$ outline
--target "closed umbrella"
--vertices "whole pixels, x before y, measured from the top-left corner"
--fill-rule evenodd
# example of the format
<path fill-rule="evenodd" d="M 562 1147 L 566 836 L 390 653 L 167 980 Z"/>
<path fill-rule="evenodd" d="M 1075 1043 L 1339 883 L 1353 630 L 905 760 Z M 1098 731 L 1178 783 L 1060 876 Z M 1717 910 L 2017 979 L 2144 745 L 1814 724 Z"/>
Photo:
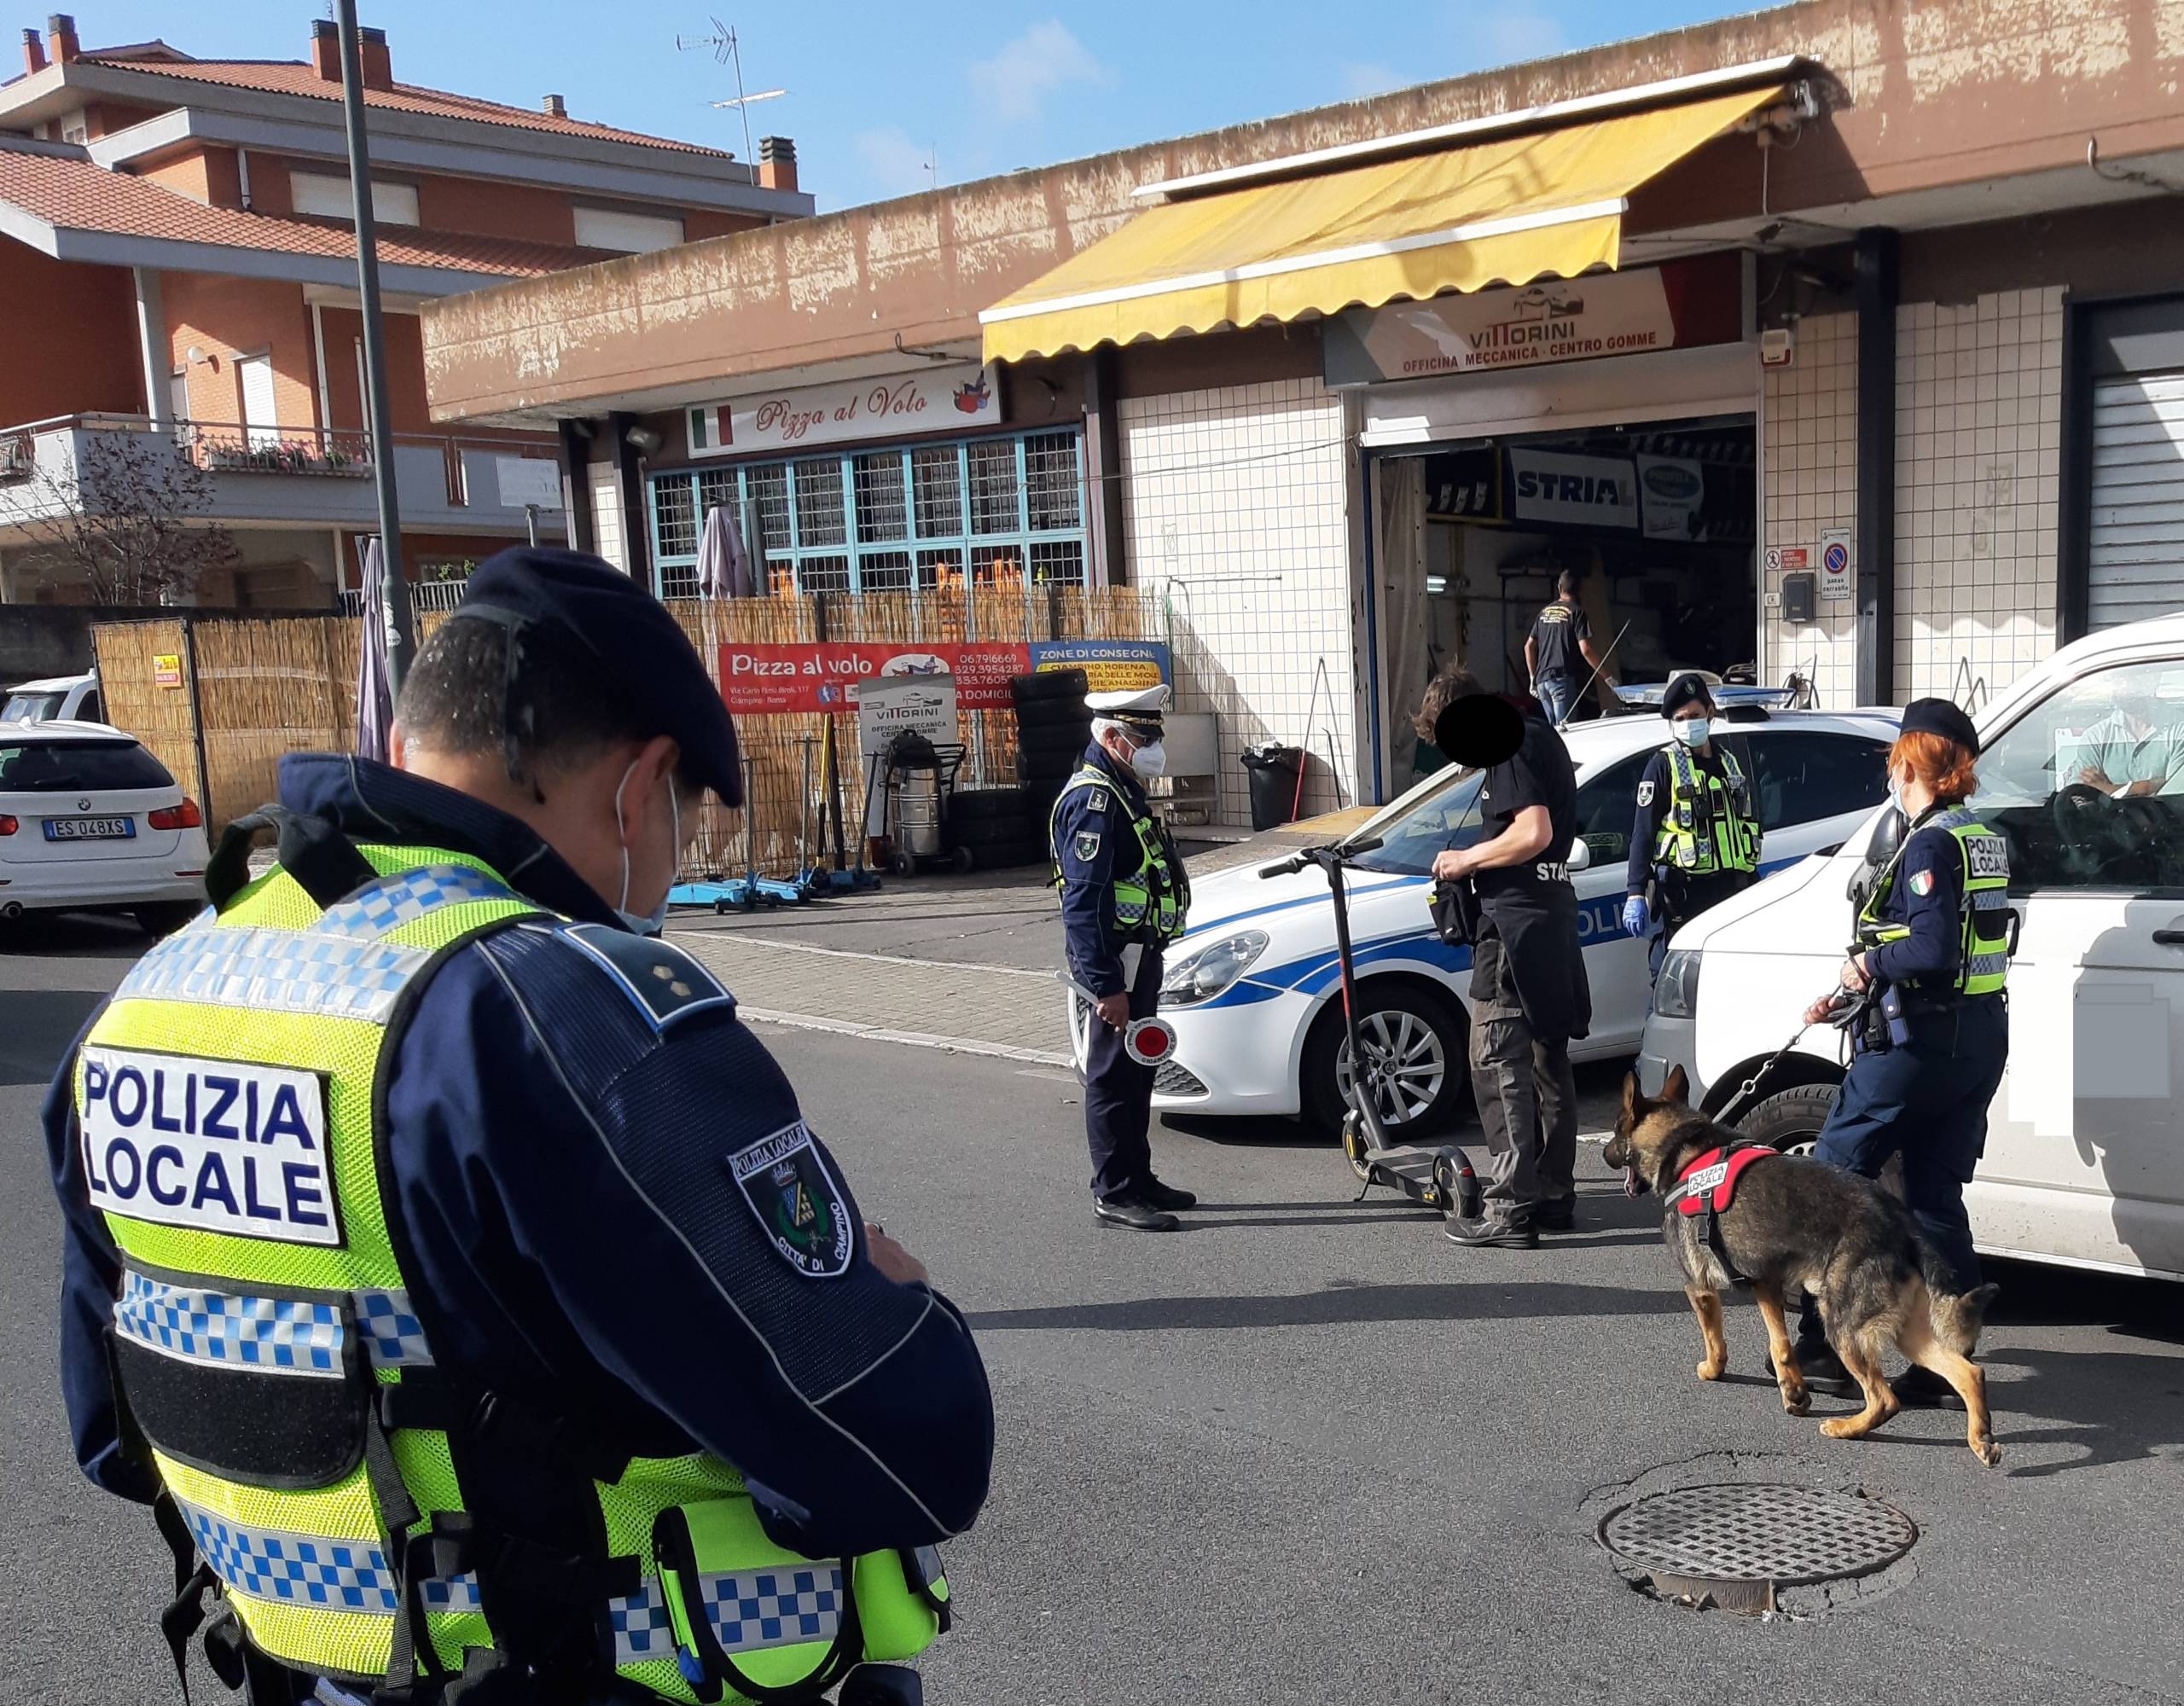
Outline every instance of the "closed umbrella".
<path fill-rule="evenodd" d="M 696 573 L 700 596 L 713 599 L 751 596 L 752 591 L 747 557 L 740 535 L 725 507 L 717 506 L 707 512 L 696 562 Z"/>
<path fill-rule="evenodd" d="M 358 756 L 379 762 L 387 761 L 393 709 L 388 669 L 390 640 L 383 583 L 384 559 L 380 541 L 375 536 L 362 545 L 360 554 L 363 583 L 362 621 L 355 704 L 356 748 Z"/>

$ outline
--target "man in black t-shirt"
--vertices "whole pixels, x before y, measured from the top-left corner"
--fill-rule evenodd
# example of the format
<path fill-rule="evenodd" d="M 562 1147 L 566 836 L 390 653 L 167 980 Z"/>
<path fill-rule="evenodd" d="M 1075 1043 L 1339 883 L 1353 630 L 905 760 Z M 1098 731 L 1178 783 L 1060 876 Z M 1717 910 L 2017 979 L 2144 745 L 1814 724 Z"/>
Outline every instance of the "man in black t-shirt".
<path fill-rule="evenodd" d="M 1557 598 L 1539 611 L 1525 642 L 1525 657 L 1532 693 L 1538 699 L 1550 723 L 1560 728 L 1574 708 L 1581 684 L 1581 662 L 1598 669 L 1602 657 L 1594 643 L 1588 618 L 1576 598 L 1580 577 L 1575 571 L 1564 570 L 1557 576 Z"/>
<path fill-rule="evenodd" d="M 1544 723 L 1528 717 L 1516 755 L 1487 771 L 1479 806 L 1490 835 L 1468 848 L 1444 850 L 1434 862 L 1433 876 L 1443 883 L 1471 880 L 1480 914 L 1473 942 L 1470 1058 L 1474 1091 L 1491 1157 L 1483 1219 L 1451 1221 L 1446 1235 L 1460 1245 L 1527 1248 L 1536 1246 L 1538 1229 L 1572 1230 L 1577 1117 L 1568 1043 L 1589 1033 L 1590 1001 L 1566 859 L 1577 827 L 1573 767 L 1560 735 Z"/>

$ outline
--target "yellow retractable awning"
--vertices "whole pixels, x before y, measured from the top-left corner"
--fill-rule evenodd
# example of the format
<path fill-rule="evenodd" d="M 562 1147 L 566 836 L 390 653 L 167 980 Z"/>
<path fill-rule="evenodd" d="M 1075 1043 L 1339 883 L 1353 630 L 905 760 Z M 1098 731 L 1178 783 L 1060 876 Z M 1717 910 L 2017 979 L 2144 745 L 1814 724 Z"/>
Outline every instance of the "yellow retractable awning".
<path fill-rule="evenodd" d="M 1781 99 L 1782 88 L 1773 85 L 1442 152 L 1158 205 L 981 314 L 986 360 L 1012 360 L 1232 325 L 1240 327 L 1552 276 L 1566 276 L 1618 262 L 1622 220 L 1630 191 L 1748 115 Z"/>

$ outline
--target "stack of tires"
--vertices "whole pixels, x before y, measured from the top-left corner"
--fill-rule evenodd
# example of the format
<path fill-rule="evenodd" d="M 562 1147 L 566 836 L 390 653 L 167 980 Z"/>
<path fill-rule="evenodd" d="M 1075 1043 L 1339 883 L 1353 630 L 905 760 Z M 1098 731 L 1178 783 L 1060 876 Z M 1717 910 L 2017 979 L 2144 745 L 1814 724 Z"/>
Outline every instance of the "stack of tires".
<path fill-rule="evenodd" d="M 1044 817 L 1035 815 L 1022 786 L 955 791 L 949 798 L 943 836 L 959 871 L 1024 866 L 1047 859 Z"/>
<path fill-rule="evenodd" d="M 1019 735 L 1018 767 L 1027 798 L 1027 808 L 1043 841 L 1054 802 L 1066 780 L 1076 771 L 1091 740 L 1090 715 L 1084 703 L 1089 678 L 1082 669 L 1073 669 L 1018 675 L 1012 682 Z"/>

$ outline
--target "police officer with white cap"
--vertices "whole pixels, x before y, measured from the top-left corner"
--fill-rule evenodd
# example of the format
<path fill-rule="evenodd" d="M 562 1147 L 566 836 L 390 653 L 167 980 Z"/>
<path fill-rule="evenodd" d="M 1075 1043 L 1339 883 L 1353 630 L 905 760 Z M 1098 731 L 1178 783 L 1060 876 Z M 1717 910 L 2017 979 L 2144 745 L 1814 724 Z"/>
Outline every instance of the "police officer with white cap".
<path fill-rule="evenodd" d="M 177 1662 L 197 1626 L 213 1669 L 259 1706 L 303 1701 L 499 1702 L 515 1706 L 749 1695 L 739 1668 L 760 1647 L 770 1682 L 831 1678 L 872 1651 L 915 1652 L 945 1617 L 933 1543 L 970 1524 L 985 1495 L 992 1448 L 992 1400 L 967 1326 L 913 1256 L 860 1214 L 844 1174 L 719 981 L 655 931 L 705 791 L 742 803 L 735 731 L 691 643 L 659 602 L 599 559 L 535 548 L 491 557 L 404 682 L 391 766 L 340 754 L 288 754 L 276 803 L 230 827 L 206 874 L 212 907 L 131 969 L 64 1063 L 44 1109 L 49 1159 L 63 1213 L 61 1375 L 78 1464 L 102 1488 L 153 1507 L 179 1591 L 160 1622 Z M 701 1584 L 734 1579 L 767 1610 L 733 1626 L 708 1619 Z M 246 856 L 258 829 L 277 832 L 277 866 L 253 877 Z M 781 1637 L 792 1553 L 812 1586 Z"/>
<path fill-rule="evenodd" d="M 1095 1002 L 1085 1062 L 1085 1109 L 1095 1216 L 1105 1223 L 1153 1232 L 1176 1228 L 1175 1211 L 1194 1205 L 1194 1193 L 1164 1184 L 1153 1172 L 1149 1134 L 1155 1068 L 1132 1059 L 1124 1042 L 1130 1024 L 1154 1014 L 1163 978 L 1163 948 L 1184 930 L 1189 899 L 1188 877 L 1165 826 L 1150 809 L 1142 784 L 1165 773 L 1162 724 L 1167 688 L 1088 693 L 1093 737 L 1078 770 L 1066 782 L 1050 815 L 1053 881 L 1060 894 L 1069 976 Z"/>

